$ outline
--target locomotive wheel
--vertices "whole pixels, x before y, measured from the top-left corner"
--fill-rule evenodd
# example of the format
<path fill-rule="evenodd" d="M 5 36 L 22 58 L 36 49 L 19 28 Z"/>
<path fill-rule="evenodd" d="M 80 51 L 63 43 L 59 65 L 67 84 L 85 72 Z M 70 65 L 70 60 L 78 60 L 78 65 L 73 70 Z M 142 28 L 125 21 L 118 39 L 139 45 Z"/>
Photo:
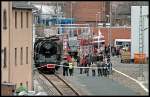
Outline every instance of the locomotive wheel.
<path fill-rule="evenodd" d="M 55 70 L 56 69 L 52 70 L 52 73 L 55 74 Z"/>
<path fill-rule="evenodd" d="M 121 62 L 122 63 L 123 63 L 122 59 Z"/>

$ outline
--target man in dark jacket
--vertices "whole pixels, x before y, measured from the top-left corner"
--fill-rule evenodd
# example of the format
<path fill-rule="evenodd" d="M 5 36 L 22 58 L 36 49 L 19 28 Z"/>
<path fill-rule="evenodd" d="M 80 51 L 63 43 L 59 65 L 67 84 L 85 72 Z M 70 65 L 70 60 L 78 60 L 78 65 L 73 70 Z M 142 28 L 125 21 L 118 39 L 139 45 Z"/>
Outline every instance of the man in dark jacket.
<path fill-rule="evenodd" d="M 112 64 L 110 60 L 108 60 L 108 73 L 111 74 L 112 74 Z"/>
<path fill-rule="evenodd" d="M 67 58 L 64 58 L 63 69 L 63 75 L 66 76 L 67 75 L 68 77 L 68 73 L 69 63 L 67 62 Z"/>
<path fill-rule="evenodd" d="M 80 66 L 80 58 L 81 57 L 77 56 L 77 66 Z"/>
<path fill-rule="evenodd" d="M 102 65 L 103 70 L 103 74 L 106 78 L 107 74 L 107 65 L 105 61 Z"/>
<path fill-rule="evenodd" d="M 98 76 L 102 76 L 102 62 L 98 61 L 97 64 L 98 69 L 97 67 L 98 75 Z"/>

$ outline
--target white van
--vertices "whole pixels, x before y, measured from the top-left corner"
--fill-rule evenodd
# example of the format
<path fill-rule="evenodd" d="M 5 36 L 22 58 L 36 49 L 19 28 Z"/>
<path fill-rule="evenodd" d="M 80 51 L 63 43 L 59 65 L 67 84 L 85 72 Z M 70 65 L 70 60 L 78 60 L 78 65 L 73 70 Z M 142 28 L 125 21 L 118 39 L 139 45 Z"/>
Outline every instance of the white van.
<path fill-rule="evenodd" d="M 131 39 L 115 39 L 114 44 L 115 47 L 130 48 L 131 46 Z"/>

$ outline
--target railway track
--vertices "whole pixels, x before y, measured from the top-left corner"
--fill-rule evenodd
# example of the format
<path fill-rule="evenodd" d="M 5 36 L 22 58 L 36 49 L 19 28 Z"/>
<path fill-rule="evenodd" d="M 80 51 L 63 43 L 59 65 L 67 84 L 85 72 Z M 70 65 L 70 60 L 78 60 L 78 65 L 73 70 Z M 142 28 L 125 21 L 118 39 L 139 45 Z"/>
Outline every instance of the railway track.
<path fill-rule="evenodd" d="M 74 90 L 69 84 L 57 75 L 56 74 L 52 75 L 45 74 L 41 73 L 46 80 L 47 78 L 47 82 L 48 80 L 59 93 L 61 96 L 65 96 L 69 95 L 74 96 L 79 96 L 79 93 Z"/>

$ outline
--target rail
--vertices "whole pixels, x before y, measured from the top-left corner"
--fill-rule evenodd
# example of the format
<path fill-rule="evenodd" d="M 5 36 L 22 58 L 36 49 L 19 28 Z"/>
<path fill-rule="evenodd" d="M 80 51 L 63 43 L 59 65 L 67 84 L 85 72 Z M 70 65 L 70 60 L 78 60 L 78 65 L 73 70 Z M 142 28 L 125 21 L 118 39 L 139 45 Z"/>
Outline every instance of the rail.
<path fill-rule="evenodd" d="M 79 93 L 72 88 L 67 82 L 57 75 L 56 74 L 52 75 L 48 75 L 41 73 L 41 74 L 47 81 L 51 83 L 51 85 L 58 91 L 56 92 L 60 92 L 58 93 L 62 96 L 66 95 L 64 96 L 68 95 L 72 95 L 79 96 Z M 56 81 L 57 83 L 58 84 L 55 83 Z M 62 90 L 63 89 L 65 90 Z M 69 91 L 71 92 L 68 92 Z"/>

